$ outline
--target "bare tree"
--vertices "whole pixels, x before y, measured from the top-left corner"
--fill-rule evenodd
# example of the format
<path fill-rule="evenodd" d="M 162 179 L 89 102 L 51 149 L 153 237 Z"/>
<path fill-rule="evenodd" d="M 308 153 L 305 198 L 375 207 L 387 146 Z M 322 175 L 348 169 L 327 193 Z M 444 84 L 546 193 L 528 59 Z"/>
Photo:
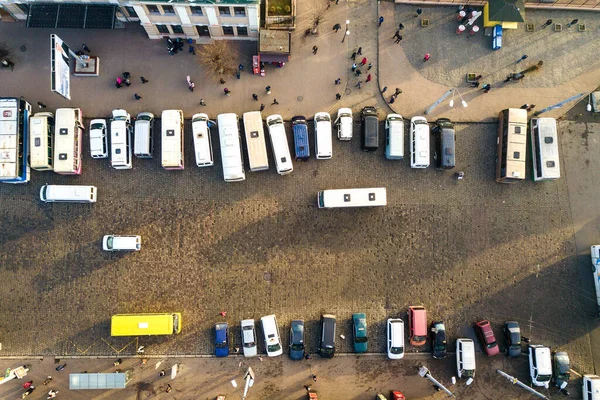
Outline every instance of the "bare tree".
<path fill-rule="evenodd" d="M 198 62 L 204 67 L 207 77 L 217 80 L 225 76 L 233 75 L 237 70 L 235 55 L 227 41 L 223 40 L 215 40 L 213 43 L 202 46 L 197 55 Z"/>

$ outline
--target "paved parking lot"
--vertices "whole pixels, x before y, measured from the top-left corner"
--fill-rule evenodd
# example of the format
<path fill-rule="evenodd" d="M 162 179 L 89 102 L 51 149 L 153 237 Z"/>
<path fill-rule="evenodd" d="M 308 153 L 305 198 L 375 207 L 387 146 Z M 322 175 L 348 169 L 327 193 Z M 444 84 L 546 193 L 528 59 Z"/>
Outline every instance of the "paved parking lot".
<path fill-rule="evenodd" d="M 350 143 L 334 141 L 333 160 L 295 163 L 292 175 L 281 177 L 275 171 L 248 173 L 245 183 L 224 183 L 222 177 L 217 136 L 213 131 L 216 167 L 201 169 L 194 167 L 189 120 L 186 125 L 186 170 L 165 172 L 160 166 L 160 156 L 150 160 L 135 159 L 133 170 L 111 170 L 108 160 L 91 160 L 86 140 L 82 176 L 72 177 L 34 171 L 29 185 L 0 185 L 2 235 L 0 239 L 0 283 L 2 355 L 54 354 L 71 355 L 133 354 L 138 343 L 146 346 L 149 354 L 211 354 L 212 328 L 223 309 L 232 327 L 234 345 L 239 346 L 239 320 L 276 313 L 286 343 L 291 319 L 306 319 L 309 351 L 316 351 L 320 313 L 335 313 L 338 318 L 338 333 L 347 337 L 338 343 L 340 352 L 351 352 L 351 313 L 362 311 L 368 314 L 371 352 L 385 352 L 385 318 L 405 315 L 408 305 L 426 305 L 429 320 L 445 320 L 450 337 L 472 336 L 471 323 L 480 318 L 490 318 L 499 336 L 501 323 L 511 318 L 521 322 L 524 335 L 536 342 L 568 350 L 575 370 L 590 373 L 593 368 L 581 307 L 586 298 L 579 293 L 566 180 L 541 184 L 526 181 L 514 186 L 494 183 L 496 124 L 457 125 L 457 165 L 467 178 L 458 182 L 450 171 L 410 170 L 408 161 L 386 161 L 382 149 L 375 153 L 361 152 L 358 137 Z M 184 328 L 176 338 L 110 338 L 110 315 L 118 313 L 163 312 L 182 311 Z M 316 207 L 316 192 L 324 188 L 387 186 L 388 207 L 375 209 L 321 210 Z M 99 187 L 97 204 L 42 204 L 38 199 L 38 190 L 43 183 L 93 184 Z M 106 233 L 142 234 L 142 251 L 134 254 L 112 254 L 101 251 L 101 238 Z"/>

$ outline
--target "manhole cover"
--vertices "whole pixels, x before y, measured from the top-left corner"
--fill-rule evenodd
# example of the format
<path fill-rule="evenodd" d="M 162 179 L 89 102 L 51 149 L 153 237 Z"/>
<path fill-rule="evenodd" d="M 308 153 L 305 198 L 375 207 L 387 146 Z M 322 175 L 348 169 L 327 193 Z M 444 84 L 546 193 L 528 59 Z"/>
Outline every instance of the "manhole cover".
<path fill-rule="evenodd" d="M 298 95 L 297 100 L 301 102 L 302 100 L 303 102 L 303 96 L 299 96 Z"/>
<path fill-rule="evenodd" d="M 266 272 L 263 277 L 265 281 L 270 282 L 271 282 L 272 278 L 272 277 L 271 273 Z"/>
<path fill-rule="evenodd" d="M 22 45 L 20 48 L 21 53 L 22 52 L 26 52 L 27 49 L 26 45 Z"/>
<path fill-rule="evenodd" d="M 346 88 L 345 93 L 347 95 L 349 95 L 351 93 L 351 89 L 350 88 Z"/>

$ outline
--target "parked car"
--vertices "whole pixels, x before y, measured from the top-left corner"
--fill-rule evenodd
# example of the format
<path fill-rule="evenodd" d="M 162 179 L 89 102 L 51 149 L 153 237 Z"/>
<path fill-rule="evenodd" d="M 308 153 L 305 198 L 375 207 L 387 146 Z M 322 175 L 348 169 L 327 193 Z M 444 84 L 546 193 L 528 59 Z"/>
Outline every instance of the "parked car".
<path fill-rule="evenodd" d="M 308 161 L 310 157 L 309 137 L 307 124 L 305 116 L 296 116 L 292 118 L 292 124 L 294 136 L 295 156 L 295 160 L 300 161 Z"/>
<path fill-rule="evenodd" d="M 391 318 L 387 320 L 387 352 L 388 358 L 393 359 L 400 359 L 404 357 L 405 350 L 404 337 L 404 323 L 402 319 L 398 318 Z"/>
<path fill-rule="evenodd" d="M 105 119 L 95 119 L 90 122 L 89 137 L 90 135 L 90 150 L 92 158 L 108 158 L 108 145 L 107 124 Z"/>
<path fill-rule="evenodd" d="M 290 335 L 290 358 L 293 360 L 303 360 L 305 351 L 304 336 L 304 320 L 294 320 L 291 322 Z"/>
<path fill-rule="evenodd" d="M 318 350 L 321 357 L 326 358 L 331 358 L 335 355 L 336 319 L 335 315 L 329 314 L 323 314 L 321 317 L 321 336 L 320 345 Z"/>
<path fill-rule="evenodd" d="M 228 323 L 219 323 L 215 325 L 215 334 L 216 332 L 215 341 L 215 357 L 225 357 L 229 355 L 229 340 Z"/>
<path fill-rule="evenodd" d="M 485 352 L 489 356 L 493 356 L 499 354 L 499 348 L 490 323 L 488 320 L 483 320 L 475 323 L 475 329 L 481 343 Z"/>
<path fill-rule="evenodd" d="M 353 340 L 354 348 L 355 353 L 363 353 L 367 351 L 368 344 L 367 325 L 366 318 L 366 314 L 362 313 L 354 313 L 352 319 L 353 317 L 353 334 L 354 342 Z"/>
<path fill-rule="evenodd" d="M 521 353 L 521 333 L 519 323 L 515 321 L 509 321 L 504 324 L 503 330 L 504 336 L 504 340 L 506 347 L 506 354 L 510 357 L 520 357 Z"/>
<path fill-rule="evenodd" d="M 241 331 L 243 348 L 243 352 L 245 357 L 253 357 L 257 355 L 257 343 L 256 336 L 255 323 L 253 319 L 241 320 Z"/>
<path fill-rule="evenodd" d="M 406 399 L 402 392 L 398 391 L 392 391 L 392 400 L 406 400 Z"/>
<path fill-rule="evenodd" d="M 378 149 L 379 142 L 378 129 L 378 123 L 379 125 L 376 108 L 368 106 L 363 108 L 362 112 L 362 116 L 363 128 L 362 135 L 361 148 L 365 151 L 374 151 Z"/>
<path fill-rule="evenodd" d="M 550 349 L 542 345 L 529 345 L 528 348 L 529 362 L 530 374 L 533 385 L 548 388 L 552 375 L 552 365 Z"/>
<path fill-rule="evenodd" d="M 570 361 L 567 353 L 563 351 L 553 353 L 553 368 L 552 366 L 553 376 L 552 381 L 557 387 L 562 388 L 566 387 L 570 378 Z"/>
<path fill-rule="evenodd" d="M 432 322 L 431 328 L 432 336 L 432 352 L 433 358 L 438 359 L 444 359 L 447 355 L 447 343 L 445 327 L 444 323 L 441 320 L 436 322 Z"/>
<path fill-rule="evenodd" d="M 426 344 L 427 334 L 428 336 L 427 327 L 427 322 L 426 309 L 422 306 L 409 306 L 408 313 L 409 336 L 410 340 L 409 341 L 412 346 L 422 346 Z"/>
<path fill-rule="evenodd" d="M 141 247 L 141 236 L 137 235 L 104 235 L 102 243 L 103 250 L 108 251 L 139 251 Z"/>

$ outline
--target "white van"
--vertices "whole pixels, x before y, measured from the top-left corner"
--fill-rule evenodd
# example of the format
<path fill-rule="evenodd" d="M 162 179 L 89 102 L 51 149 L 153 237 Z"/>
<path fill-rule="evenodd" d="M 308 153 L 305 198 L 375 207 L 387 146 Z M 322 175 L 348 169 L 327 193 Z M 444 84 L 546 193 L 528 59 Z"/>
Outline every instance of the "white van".
<path fill-rule="evenodd" d="M 139 251 L 141 247 L 141 236 L 137 235 L 105 235 L 102 242 L 103 250 L 108 251 Z"/>
<path fill-rule="evenodd" d="M 267 354 L 269 357 L 273 357 L 281 355 L 283 353 L 279 331 L 275 315 L 269 315 L 261 318 L 261 322 L 263 329 Z"/>
<path fill-rule="evenodd" d="M 404 151 L 404 121 L 401 115 L 397 114 L 388 114 L 385 121 L 385 127 L 387 135 L 386 142 L 386 148 L 385 155 L 387 159 L 403 159 Z"/>
<path fill-rule="evenodd" d="M 217 122 L 219 134 L 224 181 L 230 182 L 245 181 L 245 176 L 244 165 L 241 151 L 241 138 L 239 128 L 239 120 L 237 114 L 233 113 L 227 113 L 217 115 Z"/>
<path fill-rule="evenodd" d="M 459 378 L 465 377 L 466 378 L 475 378 L 475 371 L 476 367 L 475 362 L 475 355 L 474 342 L 470 339 L 462 338 L 456 340 L 456 350 L 457 372 Z"/>
<path fill-rule="evenodd" d="M 532 382 L 535 386 L 542 386 L 548 388 L 552 374 L 552 370 L 551 353 L 549 348 L 541 345 L 528 345 L 529 362 L 530 374 Z"/>
<path fill-rule="evenodd" d="M 332 158 L 332 131 L 330 114 L 326 112 L 317 112 L 314 117 L 315 137 L 315 153 L 317 159 L 328 159 Z"/>
<path fill-rule="evenodd" d="M 112 112 L 113 117 L 110 124 L 111 135 L 111 166 L 116 169 L 132 169 L 132 159 L 131 136 L 132 131 L 130 114 L 125 110 L 121 109 L 117 109 Z"/>
<path fill-rule="evenodd" d="M 583 400 L 600 400 L 600 377 L 596 375 L 584 375 L 583 378 L 582 390 L 583 396 Z"/>
<path fill-rule="evenodd" d="M 404 323 L 402 319 L 396 318 L 391 318 L 387 320 L 387 352 L 388 358 L 393 359 L 402 359 L 405 353 L 404 336 Z"/>
<path fill-rule="evenodd" d="M 41 171 L 53 169 L 54 129 L 54 115 L 50 112 L 39 112 L 29 118 L 30 154 L 30 168 Z"/>
<path fill-rule="evenodd" d="M 348 141 L 352 139 L 353 133 L 353 123 L 352 112 L 350 108 L 341 108 L 338 110 L 337 117 L 335 122 L 337 125 L 337 133 L 338 139 L 344 141 Z"/>
<path fill-rule="evenodd" d="M 89 136 L 90 134 L 90 152 L 92 158 L 108 158 L 108 142 L 107 125 L 105 119 L 93 119 L 90 123 Z"/>
<path fill-rule="evenodd" d="M 278 174 L 283 175 L 291 173 L 293 170 L 293 166 L 285 129 L 283 123 L 283 119 L 281 115 L 276 114 L 267 117 L 266 121 L 269 132 L 276 167 Z"/>
<path fill-rule="evenodd" d="M 600 245 L 592 245 L 591 248 L 591 256 L 593 276 L 594 285 L 596 293 L 598 309 L 600 313 Z"/>
<path fill-rule="evenodd" d="M 201 113 L 193 114 L 192 121 L 192 129 L 196 163 L 198 167 L 214 166 L 214 163 L 211 134 L 209 126 L 210 122 L 207 114 Z"/>
<path fill-rule="evenodd" d="M 137 115 L 134 128 L 135 130 L 134 155 L 139 158 L 153 158 L 154 126 L 154 115 L 149 112 L 142 112 Z"/>
<path fill-rule="evenodd" d="M 66 202 L 89 203 L 95 203 L 97 199 L 97 187 L 93 186 L 73 185 L 43 185 L 40 190 L 40 200 L 44 202 Z"/>
<path fill-rule="evenodd" d="M 426 118 L 419 116 L 411 118 L 410 142 L 411 158 L 411 168 L 427 168 L 430 164 L 430 130 Z"/>

